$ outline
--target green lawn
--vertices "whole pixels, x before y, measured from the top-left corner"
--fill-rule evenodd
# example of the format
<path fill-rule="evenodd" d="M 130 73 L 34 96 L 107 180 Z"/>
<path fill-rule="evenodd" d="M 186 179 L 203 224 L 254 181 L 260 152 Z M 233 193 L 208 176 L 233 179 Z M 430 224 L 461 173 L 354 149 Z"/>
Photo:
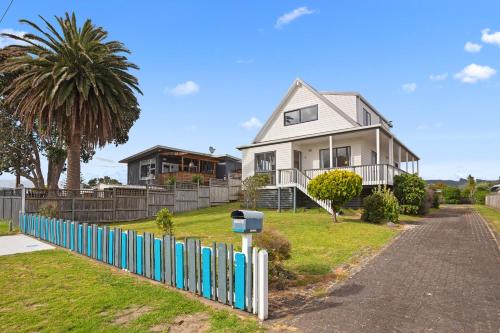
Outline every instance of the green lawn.
<path fill-rule="evenodd" d="M 16 234 L 17 233 L 17 229 L 12 230 L 14 231 L 9 231 L 9 221 L 4 220 L 0 220 L 0 236 L 8 235 L 12 234 Z"/>
<path fill-rule="evenodd" d="M 242 320 L 226 311 L 216 311 L 196 300 L 188 298 L 180 293 L 149 282 L 63 250 L 54 250 L 0 257 L 1 272 L 0 277 L 0 332 L 148 332 L 152 327 L 166 331 L 169 323 L 178 321 L 180 316 L 188 314 L 201 314 L 209 318 L 204 321 L 211 332 L 249 332 L 258 331 L 259 327 L 255 320 L 251 319 Z M 191 324 L 194 320 L 185 320 Z"/>
<path fill-rule="evenodd" d="M 496 233 L 500 235 L 500 210 L 490 207 L 483 205 L 474 205 L 474 208 L 488 221 L 492 228 L 492 229 L 496 231 Z"/>
<path fill-rule="evenodd" d="M 353 211 L 347 210 L 350 215 L 340 217 L 341 223 L 333 224 L 331 216 L 322 210 L 313 209 L 295 213 L 291 212 L 285 212 L 279 213 L 272 210 L 265 210 L 264 228 L 275 228 L 282 232 L 290 241 L 292 245 L 292 258 L 287 261 L 287 265 L 298 277 L 297 283 L 304 283 L 317 280 L 332 271 L 336 266 L 350 262 L 354 256 L 368 254 L 378 250 L 394 237 L 399 231 L 388 227 L 360 222 L 358 217 Z M 240 247 L 241 239 L 239 235 L 232 232 L 231 228 L 230 211 L 239 208 L 239 203 L 229 204 L 176 215 L 174 219 L 174 233 L 177 238 L 194 237 L 200 238 L 205 245 L 213 241 L 233 243 L 236 248 Z M 153 221 L 144 221 L 140 222 L 114 224 L 126 229 L 133 229 L 161 234 Z"/>

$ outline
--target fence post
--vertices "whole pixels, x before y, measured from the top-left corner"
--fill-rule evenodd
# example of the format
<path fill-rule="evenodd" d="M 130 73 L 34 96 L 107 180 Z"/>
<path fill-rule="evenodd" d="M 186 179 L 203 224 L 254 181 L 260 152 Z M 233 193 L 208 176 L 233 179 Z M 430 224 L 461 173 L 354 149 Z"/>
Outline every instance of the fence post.
<path fill-rule="evenodd" d="M 145 205 L 146 207 L 145 212 L 145 216 L 146 218 L 149 217 L 149 185 L 146 185 L 146 201 L 145 199 L 146 203 Z"/>
<path fill-rule="evenodd" d="M 175 180 L 173 186 L 174 186 L 173 195 L 173 212 L 171 213 L 175 213 L 176 211 L 176 198 L 177 188 L 177 184 L 176 186 L 177 182 Z"/>
<path fill-rule="evenodd" d="M 116 189 L 117 188 L 113 187 L 113 191 L 112 193 L 113 199 L 112 203 L 113 211 L 113 217 L 112 215 L 113 221 L 116 221 L 116 205 L 117 201 L 116 194 Z"/>
<path fill-rule="evenodd" d="M 71 220 L 74 221 L 75 221 L 75 196 L 76 194 L 73 190 L 72 193 L 72 201 L 71 205 L 72 209 L 72 213 L 71 211 L 72 216 Z"/>
<path fill-rule="evenodd" d="M 260 320 L 264 320 L 268 318 L 268 254 L 266 250 L 260 250 L 258 256 L 258 266 L 259 264 L 258 273 L 259 284 L 258 291 L 258 317 Z"/>

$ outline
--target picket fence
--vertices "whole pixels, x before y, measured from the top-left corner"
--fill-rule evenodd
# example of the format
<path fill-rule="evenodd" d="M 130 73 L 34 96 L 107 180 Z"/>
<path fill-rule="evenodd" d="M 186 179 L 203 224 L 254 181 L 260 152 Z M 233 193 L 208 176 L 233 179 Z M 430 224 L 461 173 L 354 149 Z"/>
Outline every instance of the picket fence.
<path fill-rule="evenodd" d="M 233 251 L 233 244 L 213 243 L 211 247 L 202 246 L 200 240 L 189 238 L 181 242 L 167 235 L 157 239 L 152 233 L 139 234 L 133 230 L 123 230 L 119 228 L 101 227 L 96 224 L 83 223 L 46 217 L 38 215 L 21 213 L 19 217 L 21 231 L 26 234 L 97 260 L 176 288 L 197 294 L 207 299 L 258 315 L 259 319 L 264 320 L 268 318 L 268 255 L 266 251 L 255 248 L 248 248 L 248 258 L 244 253 Z"/>

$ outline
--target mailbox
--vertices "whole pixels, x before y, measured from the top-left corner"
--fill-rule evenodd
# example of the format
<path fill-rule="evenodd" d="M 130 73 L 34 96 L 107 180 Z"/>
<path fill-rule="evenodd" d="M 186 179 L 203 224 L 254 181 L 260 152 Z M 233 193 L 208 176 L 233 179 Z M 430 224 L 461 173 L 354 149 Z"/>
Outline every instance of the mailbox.
<path fill-rule="evenodd" d="M 264 214 L 262 212 L 245 210 L 236 210 L 231 213 L 232 223 L 232 228 L 233 232 L 242 233 L 258 233 L 262 231 Z"/>

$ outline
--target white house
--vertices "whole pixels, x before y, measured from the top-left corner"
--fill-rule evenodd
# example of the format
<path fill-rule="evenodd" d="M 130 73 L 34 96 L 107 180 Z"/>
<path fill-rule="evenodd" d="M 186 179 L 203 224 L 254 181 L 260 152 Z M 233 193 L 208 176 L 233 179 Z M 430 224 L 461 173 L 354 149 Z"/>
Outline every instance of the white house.
<path fill-rule="evenodd" d="M 315 176 L 333 168 L 351 169 L 363 178 L 364 195 L 370 194 L 372 188 L 378 185 L 393 186 L 394 176 L 405 172 L 418 173 L 420 159 L 391 132 L 392 124 L 361 95 L 355 92 L 319 92 L 300 79 L 296 79 L 276 109 L 261 129 L 251 144 L 238 147 L 242 152 L 242 179 L 257 173 L 266 173 L 270 176 L 271 182 L 261 193 L 260 205 L 272 208 L 295 208 L 301 205 L 310 205 L 315 203 L 330 211 L 329 203 L 316 201 L 309 197 L 307 190 L 307 182 Z M 352 204 L 360 205 L 361 201 L 358 197 Z"/>

